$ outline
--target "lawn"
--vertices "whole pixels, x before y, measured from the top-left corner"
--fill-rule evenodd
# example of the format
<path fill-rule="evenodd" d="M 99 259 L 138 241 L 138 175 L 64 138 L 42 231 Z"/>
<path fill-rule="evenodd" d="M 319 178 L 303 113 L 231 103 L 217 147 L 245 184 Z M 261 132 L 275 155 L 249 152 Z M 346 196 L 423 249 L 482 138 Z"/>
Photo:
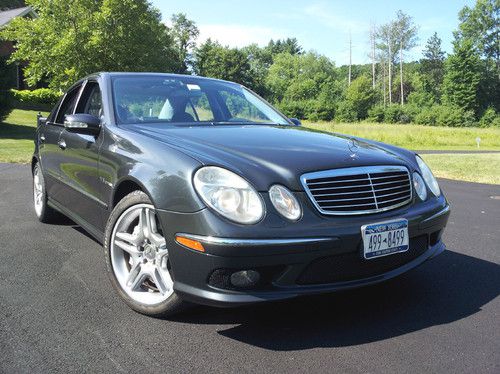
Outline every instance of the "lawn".
<path fill-rule="evenodd" d="M 36 119 L 37 111 L 17 110 L 11 112 L 0 124 L 0 162 L 9 162 L 26 163 L 30 162 L 34 147 L 34 135 L 36 127 Z M 44 116 L 48 113 L 42 113 Z"/>
<path fill-rule="evenodd" d="M 500 184 L 500 153 L 492 153 L 490 154 L 423 154 L 422 157 L 431 168 L 437 177 L 480 183 L 496 184 Z"/>
<path fill-rule="evenodd" d="M 381 141 L 416 150 L 476 150 L 476 136 L 481 138 L 481 150 L 500 150 L 500 129 L 462 128 L 431 127 L 414 125 L 369 124 L 365 123 L 357 124 L 318 123 L 320 124 L 305 123 L 304 126 L 325 131 L 333 131 Z M 436 176 L 440 177 L 474 182 L 500 184 L 500 154 L 426 154 L 422 156 L 429 163 Z M 33 149 L 33 140 L 36 124 L 36 111 L 13 110 L 0 125 L 0 162 L 11 162 L 26 163 L 30 162 Z"/>
<path fill-rule="evenodd" d="M 315 129 L 352 135 L 396 145 L 402 147 L 415 150 L 477 150 L 476 137 L 481 138 L 480 147 L 481 150 L 500 150 L 500 128 L 456 128 L 427 126 L 408 124 L 352 123 L 353 124 L 328 122 L 320 123 L 314 123 L 306 122 L 303 126 Z"/>

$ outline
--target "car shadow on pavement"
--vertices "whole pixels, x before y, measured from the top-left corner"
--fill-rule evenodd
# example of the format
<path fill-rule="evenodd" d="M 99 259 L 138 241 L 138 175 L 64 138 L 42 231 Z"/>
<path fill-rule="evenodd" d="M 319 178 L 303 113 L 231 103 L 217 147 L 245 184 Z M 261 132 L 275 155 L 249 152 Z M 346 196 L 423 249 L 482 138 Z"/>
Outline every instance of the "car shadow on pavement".
<path fill-rule="evenodd" d="M 194 308 L 190 313 L 176 318 L 178 322 L 219 325 L 230 324 L 238 325 L 218 332 L 221 336 L 266 349 L 279 351 L 298 350 L 320 347 L 339 347 L 356 345 L 383 340 L 420 330 L 436 325 L 447 324 L 479 312 L 483 306 L 500 294 L 500 265 L 448 250 L 436 258 L 400 277 L 378 285 L 334 294 L 308 297 L 270 304 L 262 304 L 238 309 L 221 309 L 205 307 Z"/>

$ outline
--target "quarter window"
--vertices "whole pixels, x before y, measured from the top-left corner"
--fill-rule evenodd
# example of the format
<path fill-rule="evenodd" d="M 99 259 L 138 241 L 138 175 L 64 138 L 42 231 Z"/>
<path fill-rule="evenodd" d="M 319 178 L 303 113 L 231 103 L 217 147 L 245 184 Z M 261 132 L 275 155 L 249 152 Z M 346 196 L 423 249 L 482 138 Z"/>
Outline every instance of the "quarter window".
<path fill-rule="evenodd" d="M 93 115 L 97 117 L 101 117 L 102 113 L 102 103 L 101 92 L 99 86 L 97 82 L 88 82 L 85 87 L 75 113 L 84 113 Z"/>
<path fill-rule="evenodd" d="M 80 91 L 81 85 L 68 92 L 63 101 L 59 109 L 58 114 L 56 119 L 56 123 L 62 124 L 66 115 L 73 114 L 76 102 L 78 98 L 78 95 Z"/>

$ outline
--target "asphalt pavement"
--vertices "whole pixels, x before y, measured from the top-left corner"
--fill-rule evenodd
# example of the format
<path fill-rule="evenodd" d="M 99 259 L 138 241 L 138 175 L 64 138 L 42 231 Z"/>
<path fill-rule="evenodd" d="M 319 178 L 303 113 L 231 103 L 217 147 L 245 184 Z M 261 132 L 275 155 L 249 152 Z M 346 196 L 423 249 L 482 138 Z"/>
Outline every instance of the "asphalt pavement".
<path fill-rule="evenodd" d="M 144 373 L 238 372 L 445 373 L 500 373 L 500 187 L 443 180 L 439 183 L 452 204 L 452 213 L 444 238 L 449 250 L 407 274 L 386 283 L 358 290 L 235 309 L 198 307 L 172 320 L 153 319 L 133 312 L 114 293 L 107 278 L 101 246 L 70 221 L 64 219 L 54 225 L 39 224 L 32 209 L 30 171 L 28 166 L 0 164 L 0 373 L 140 372 Z"/>

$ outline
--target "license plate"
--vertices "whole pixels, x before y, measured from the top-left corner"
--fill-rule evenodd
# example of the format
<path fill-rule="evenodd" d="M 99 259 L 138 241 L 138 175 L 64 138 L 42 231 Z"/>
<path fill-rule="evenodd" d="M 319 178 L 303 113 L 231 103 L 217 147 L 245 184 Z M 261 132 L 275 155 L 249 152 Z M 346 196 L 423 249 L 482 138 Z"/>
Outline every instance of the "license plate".
<path fill-rule="evenodd" d="M 389 221 L 363 225 L 361 228 L 361 232 L 363 240 L 363 252 L 365 260 L 390 255 L 395 253 L 404 252 L 409 249 L 408 226 L 408 221 L 405 219 L 398 219 Z"/>

